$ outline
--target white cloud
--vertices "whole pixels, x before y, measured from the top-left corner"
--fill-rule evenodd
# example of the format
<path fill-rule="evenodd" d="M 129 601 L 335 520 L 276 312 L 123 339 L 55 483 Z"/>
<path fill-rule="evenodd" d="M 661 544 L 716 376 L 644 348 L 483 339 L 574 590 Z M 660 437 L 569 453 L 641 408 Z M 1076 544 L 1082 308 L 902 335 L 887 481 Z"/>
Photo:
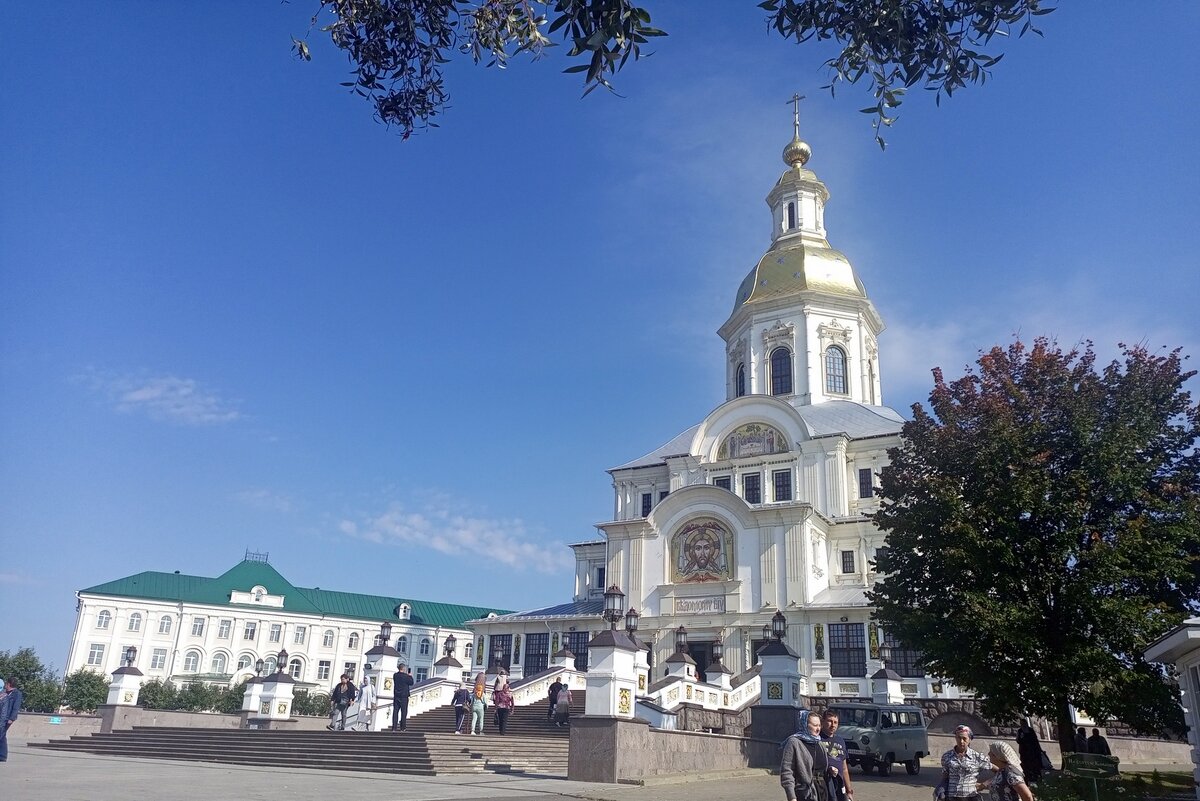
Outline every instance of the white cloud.
<path fill-rule="evenodd" d="M 234 494 L 235 499 L 249 507 L 261 510 L 285 513 L 293 511 L 294 503 L 288 495 L 261 488 L 252 488 Z"/>
<path fill-rule="evenodd" d="M 380 544 L 392 544 L 426 548 L 448 555 L 468 555 L 480 557 L 483 564 L 496 563 L 519 570 L 551 574 L 569 569 L 573 563 L 571 555 L 562 544 L 556 543 L 548 545 L 532 541 L 529 531 L 521 520 L 502 520 L 474 517 L 453 512 L 444 506 L 430 505 L 418 511 L 408 509 L 400 503 L 393 503 L 382 514 L 359 521 L 344 519 L 337 524 L 338 531 L 347 536 Z"/>
<path fill-rule="evenodd" d="M 118 376 L 93 373 L 85 377 L 93 390 L 103 394 L 118 412 L 133 414 L 144 414 L 152 419 L 187 425 L 209 425 L 233 422 L 242 416 L 234 405 L 214 392 L 201 387 L 195 380 L 170 375 L 162 376 Z"/>

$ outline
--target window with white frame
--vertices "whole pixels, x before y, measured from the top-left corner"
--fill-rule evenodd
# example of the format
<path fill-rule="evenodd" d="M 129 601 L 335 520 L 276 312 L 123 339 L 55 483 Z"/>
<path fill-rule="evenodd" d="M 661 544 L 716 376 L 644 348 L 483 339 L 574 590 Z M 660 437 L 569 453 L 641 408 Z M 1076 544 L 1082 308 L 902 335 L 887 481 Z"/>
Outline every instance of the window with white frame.
<path fill-rule="evenodd" d="M 167 649 L 163 648 L 153 648 L 150 669 L 153 670 L 161 670 L 165 668 L 167 655 Z"/>
<path fill-rule="evenodd" d="M 396 646 L 396 650 L 402 653 L 407 653 L 408 645 L 408 640 L 407 636 L 402 636 L 397 639 Z"/>
<path fill-rule="evenodd" d="M 317 679 L 319 681 L 324 681 L 329 680 L 331 672 L 331 660 L 321 660 L 318 662 Z"/>
<path fill-rule="evenodd" d="M 276 656 L 273 655 L 268 657 L 264 661 L 264 672 L 266 675 L 270 675 L 276 672 L 278 667 L 278 661 Z"/>
<path fill-rule="evenodd" d="M 875 493 L 873 477 L 873 471 L 869 468 L 860 468 L 858 471 L 858 498 L 863 499 L 873 497 Z"/>
<path fill-rule="evenodd" d="M 421 656 L 427 656 L 431 653 L 432 643 L 429 638 L 422 638 L 420 642 L 420 650 L 419 652 Z"/>
<path fill-rule="evenodd" d="M 792 362 L 792 353 L 788 347 L 777 347 L 770 353 L 771 389 L 771 394 L 776 396 L 793 394 Z"/>
<path fill-rule="evenodd" d="M 323 647 L 329 648 L 334 646 L 335 640 L 335 634 L 333 630 L 329 629 L 324 632 L 322 643 Z"/>
<path fill-rule="evenodd" d="M 306 637 L 306 626 L 302 625 L 296 625 L 294 633 L 294 644 L 304 644 Z"/>
<path fill-rule="evenodd" d="M 743 500 L 748 504 L 758 504 L 762 502 L 761 475 L 756 473 L 742 475 L 743 489 Z"/>
<path fill-rule="evenodd" d="M 250 668 L 253 663 L 251 656 L 247 654 L 242 654 L 239 658 L 237 665 L 237 670 L 246 670 Z"/>
<path fill-rule="evenodd" d="M 219 622 L 218 631 L 217 635 L 218 639 L 229 639 L 231 635 L 232 620 L 228 619 L 221 619 Z"/>
<path fill-rule="evenodd" d="M 843 550 L 840 552 L 841 560 L 841 572 L 844 574 L 851 574 L 855 573 L 855 552 L 852 550 Z"/>
<path fill-rule="evenodd" d="M 352 680 L 354 679 L 357 666 L 357 662 L 344 662 L 343 672 Z"/>
<path fill-rule="evenodd" d="M 713 479 L 714 486 L 728 491 L 732 491 L 732 480 L 731 476 L 726 475 L 724 476 L 718 476 Z"/>
<path fill-rule="evenodd" d="M 160 619 L 158 632 L 161 634 L 170 635 L 172 628 L 172 619 L 170 615 L 163 615 Z"/>
<path fill-rule="evenodd" d="M 140 632 L 143 618 L 140 613 L 135 612 L 130 615 L 128 622 L 128 631 L 133 632 Z"/>
<path fill-rule="evenodd" d="M 825 386 L 827 394 L 838 394 L 843 395 L 848 394 L 847 381 L 847 360 L 846 353 L 839 345 L 830 345 L 825 352 Z"/>
<path fill-rule="evenodd" d="M 215 674 L 225 674 L 227 666 L 227 657 L 221 653 L 213 655 L 210 665 L 211 672 Z"/>
<path fill-rule="evenodd" d="M 350 650 L 354 650 L 358 649 L 359 645 L 359 637 L 358 633 L 354 632 L 349 635 L 348 642 L 348 647 Z"/>
<path fill-rule="evenodd" d="M 464 657 L 468 662 L 471 660 L 473 652 L 473 642 L 469 641 L 464 644 Z"/>
<path fill-rule="evenodd" d="M 89 652 L 87 662 L 89 666 L 104 666 L 105 644 L 92 643 L 89 648 Z"/>
<path fill-rule="evenodd" d="M 272 624 L 270 628 L 269 637 L 269 641 L 273 643 L 280 642 L 282 637 L 282 624 Z"/>
<path fill-rule="evenodd" d="M 428 679 L 428 668 L 417 668 L 415 671 L 415 682 L 422 682 Z"/>
<path fill-rule="evenodd" d="M 773 485 L 773 497 L 775 502 L 792 501 L 792 475 L 790 470 L 779 470 L 772 473 Z"/>
<path fill-rule="evenodd" d="M 253 641 L 257 638 L 257 623 L 252 621 L 245 623 L 243 640 Z"/>
<path fill-rule="evenodd" d="M 183 671 L 189 673 L 195 673 L 199 671 L 200 657 L 200 652 L 193 650 L 186 652 L 183 664 Z"/>
<path fill-rule="evenodd" d="M 112 614 L 107 610 L 101 610 L 98 614 L 96 620 L 96 628 L 106 630 L 109 628 L 112 620 Z"/>
<path fill-rule="evenodd" d="M 203 636 L 205 627 L 205 617 L 193 617 L 191 632 L 193 636 Z"/>
<path fill-rule="evenodd" d="M 303 672 L 303 664 L 301 660 L 297 658 L 290 660 L 288 673 L 295 679 L 301 679 Z"/>

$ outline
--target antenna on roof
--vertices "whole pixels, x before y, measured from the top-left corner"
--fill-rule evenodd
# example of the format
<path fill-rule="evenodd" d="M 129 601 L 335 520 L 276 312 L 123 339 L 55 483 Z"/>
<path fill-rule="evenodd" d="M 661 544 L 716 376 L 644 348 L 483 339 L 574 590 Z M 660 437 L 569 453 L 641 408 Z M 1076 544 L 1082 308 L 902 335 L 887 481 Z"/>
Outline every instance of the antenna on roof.
<path fill-rule="evenodd" d="M 244 561 L 254 561 L 258 562 L 269 563 L 269 552 L 256 552 L 246 549 L 244 557 Z"/>

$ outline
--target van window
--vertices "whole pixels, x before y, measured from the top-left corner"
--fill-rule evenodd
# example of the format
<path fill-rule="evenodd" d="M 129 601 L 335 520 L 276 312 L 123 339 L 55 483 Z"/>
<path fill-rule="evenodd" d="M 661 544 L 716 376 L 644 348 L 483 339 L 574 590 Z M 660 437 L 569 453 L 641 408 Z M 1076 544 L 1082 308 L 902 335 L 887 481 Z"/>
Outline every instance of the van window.
<path fill-rule="evenodd" d="M 892 713 L 888 712 L 883 712 L 881 718 L 881 729 L 887 729 L 892 727 Z"/>
<path fill-rule="evenodd" d="M 876 710 L 856 707 L 831 707 L 832 711 L 838 714 L 840 726 L 851 725 L 866 728 L 872 728 L 876 727 L 877 715 Z"/>

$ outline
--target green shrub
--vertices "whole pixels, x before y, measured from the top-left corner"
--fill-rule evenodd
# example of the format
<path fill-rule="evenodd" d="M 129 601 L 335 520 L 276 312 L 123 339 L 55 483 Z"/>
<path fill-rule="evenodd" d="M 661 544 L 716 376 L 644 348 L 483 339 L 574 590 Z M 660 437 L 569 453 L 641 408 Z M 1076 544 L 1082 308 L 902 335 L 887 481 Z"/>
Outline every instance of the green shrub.
<path fill-rule="evenodd" d="M 109 683 L 105 677 L 87 668 L 81 668 L 65 678 L 63 688 L 63 700 L 66 705 L 76 712 L 95 712 L 99 705 L 103 704 L 107 701 Z"/>

